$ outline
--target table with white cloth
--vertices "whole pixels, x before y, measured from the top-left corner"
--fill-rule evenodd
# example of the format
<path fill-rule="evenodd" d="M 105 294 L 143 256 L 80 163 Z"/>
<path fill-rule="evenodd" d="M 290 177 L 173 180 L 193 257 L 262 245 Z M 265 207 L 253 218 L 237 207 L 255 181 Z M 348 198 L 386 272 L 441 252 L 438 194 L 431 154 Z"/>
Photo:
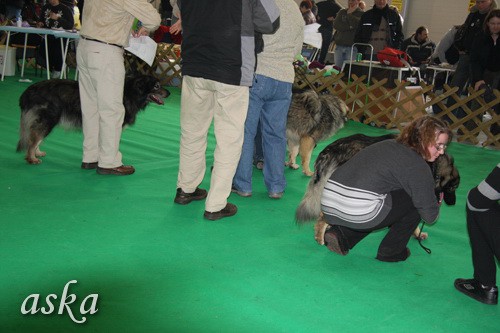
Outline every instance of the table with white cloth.
<path fill-rule="evenodd" d="M 21 76 L 22 78 L 24 75 L 24 67 L 26 55 L 26 49 L 28 38 L 28 34 L 36 34 L 44 36 L 52 35 L 56 38 L 61 38 L 61 48 L 63 56 L 63 70 L 66 65 L 65 59 L 69 42 L 70 39 L 79 39 L 79 34 L 75 32 L 70 32 L 62 30 L 49 29 L 32 27 L 3 26 L 0 26 L 0 31 L 4 31 L 7 32 L 6 45 L 9 45 L 11 33 L 25 33 L 25 40 L 22 65 Z M 45 53 L 47 73 L 47 79 L 50 79 L 50 68 L 48 52 L 48 47 L 47 38 L 44 38 L 45 46 Z M 1 81 L 4 81 L 6 63 L 4 60 Z M 6 48 L 5 55 L 6 59 L 10 48 Z M 63 76 L 64 71 L 61 71 L 61 79 Z"/>

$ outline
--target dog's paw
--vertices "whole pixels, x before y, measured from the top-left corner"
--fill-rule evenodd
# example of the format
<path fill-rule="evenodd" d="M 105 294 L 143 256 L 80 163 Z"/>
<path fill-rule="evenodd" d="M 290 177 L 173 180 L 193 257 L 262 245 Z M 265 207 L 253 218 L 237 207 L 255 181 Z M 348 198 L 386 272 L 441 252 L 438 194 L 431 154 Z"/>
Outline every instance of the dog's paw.
<path fill-rule="evenodd" d="M 288 166 L 292 169 L 297 170 L 299 167 L 299 165 L 295 163 L 289 163 Z"/>
<path fill-rule="evenodd" d="M 44 157 L 46 156 L 46 152 L 42 151 L 36 151 L 35 155 L 38 157 Z"/>
<path fill-rule="evenodd" d="M 310 177 L 314 175 L 314 172 L 313 172 L 309 170 L 303 170 L 303 172 L 305 175 Z"/>
<path fill-rule="evenodd" d="M 37 158 L 28 158 L 27 156 L 26 160 L 28 163 L 34 165 L 42 163 L 42 160 Z"/>

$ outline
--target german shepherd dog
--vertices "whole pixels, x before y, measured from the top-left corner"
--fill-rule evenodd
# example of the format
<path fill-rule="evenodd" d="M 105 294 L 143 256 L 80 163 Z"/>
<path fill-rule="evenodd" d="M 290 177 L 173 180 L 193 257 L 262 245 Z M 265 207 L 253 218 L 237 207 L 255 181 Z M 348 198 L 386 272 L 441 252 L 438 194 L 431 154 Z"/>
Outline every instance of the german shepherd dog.
<path fill-rule="evenodd" d="M 376 137 L 372 137 L 361 134 L 355 134 L 335 141 L 326 147 L 318 156 L 315 162 L 315 172 L 309 183 L 305 194 L 296 211 L 296 219 L 297 223 L 302 224 L 312 220 L 317 220 L 315 227 L 315 238 L 318 243 L 323 245 L 324 241 L 323 237 L 328 225 L 322 218 L 320 203 L 322 192 L 328 179 L 335 170 L 364 148 L 374 143 L 389 139 L 395 138 L 395 134 L 390 134 Z M 460 179 L 459 173 L 451 156 L 446 153 L 436 159 L 433 163 L 429 163 L 435 179 L 435 191 L 438 202 L 444 197 L 445 204 L 454 205 L 456 201 L 455 192 L 459 185 Z M 414 236 L 423 239 L 427 238 L 427 233 L 421 233 L 418 227 L 414 232 Z"/>
<path fill-rule="evenodd" d="M 286 165 L 294 169 L 298 169 L 299 165 L 295 163 L 297 155 L 300 154 L 303 173 L 308 176 L 314 175 L 309 166 L 313 149 L 318 142 L 325 140 L 330 137 L 337 131 L 342 128 L 347 120 L 346 116 L 348 111 L 348 107 L 342 100 L 335 96 L 330 94 L 325 94 L 319 95 L 311 89 L 307 91 L 293 94 L 287 120 L 286 132 L 289 155 L 289 159 Z"/>
<path fill-rule="evenodd" d="M 26 161 L 30 164 L 38 164 L 42 162 L 38 157 L 44 157 L 46 153 L 38 149 L 44 138 L 48 136 L 56 125 L 60 125 L 67 129 L 78 129 L 82 127 L 82 115 L 80 103 L 79 86 L 77 81 L 71 80 L 52 79 L 39 82 L 28 87 L 20 97 L 19 104 L 21 109 L 20 130 L 20 136 L 17 148 L 18 152 L 26 150 Z M 159 81 L 155 77 L 144 75 L 137 75 L 125 78 L 123 101 L 125 112 L 123 126 L 135 124 L 137 114 L 147 106 L 150 101 L 160 105 L 164 104 L 163 99 L 169 96 L 170 92 L 162 88 Z"/>

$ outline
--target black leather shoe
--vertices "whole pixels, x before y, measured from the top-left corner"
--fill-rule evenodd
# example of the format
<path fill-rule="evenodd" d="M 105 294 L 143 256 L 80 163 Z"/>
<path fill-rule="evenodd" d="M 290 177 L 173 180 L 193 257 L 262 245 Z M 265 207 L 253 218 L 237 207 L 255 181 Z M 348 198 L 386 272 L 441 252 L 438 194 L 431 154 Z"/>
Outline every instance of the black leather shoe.
<path fill-rule="evenodd" d="M 211 212 L 205 211 L 204 214 L 204 218 L 208 219 L 209 220 L 217 220 L 225 217 L 229 217 L 234 215 L 237 213 L 237 209 L 236 205 L 229 203 L 227 203 L 226 207 L 219 211 L 215 212 Z"/>
<path fill-rule="evenodd" d="M 96 171 L 98 174 L 105 175 L 129 175 L 134 174 L 135 170 L 133 166 L 127 166 L 123 165 L 115 168 L 105 168 L 97 167 Z"/>
<path fill-rule="evenodd" d="M 81 167 L 83 169 L 89 170 L 92 169 L 96 169 L 98 166 L 98 162 L 82 162 Z"/>
<path fill-rule="evenodd" d="M 474 279 L 462 279 L 460 278 L 455 280 L 454 285 L 457 290 L 466 295 L 476 300 L 485 304 L 494 305 L 498 304 L 498 289 L 496 286 L 492 287 L 488 287 L 484 286 L 478 281 Z"/>
<path fill-rule="evenodd" d="M 207 197 L 207 191 L 203 189 L 197 188 L 194 192 L 190 193 L 185 193 L 181 188 L 177 188 L 177 192 L 175 197 L 174 200 L 175 203 L 183 205 L 189 204 L 191 201 L 196 200 L 201 200 Z"/>
<path fill-rule="evenodd" d="M 392 255 L 386 255 L 379 253 L 377 254 L 376 259 L 386 262 L 395 262 L 404 261 L 411 255 L 411 251 L 407 246 L 404 250 L 399 253 Z"/>
<path fill-rule="evenodd" d="M 349 250 L 346 239 L 343 235 L 341 230 L 337 225 L 332 225 L 325 233 L 324 238 L 325 246 L 331 251 L 344 256 L 348 254 Z"/>

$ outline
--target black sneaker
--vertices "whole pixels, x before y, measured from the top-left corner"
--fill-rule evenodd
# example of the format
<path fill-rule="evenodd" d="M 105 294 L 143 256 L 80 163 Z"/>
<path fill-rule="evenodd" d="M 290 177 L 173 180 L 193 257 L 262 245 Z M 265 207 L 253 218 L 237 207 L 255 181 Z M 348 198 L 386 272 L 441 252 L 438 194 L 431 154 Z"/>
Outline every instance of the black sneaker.
<path fill-rule="evenodd" d="M 462 279 L 460 278 L 455 280 L 454 285 L 457 290 L 466 295 L 476 300 L 485 304 L 494 305 L 498 304 L 498 289 L 496 286 L 492 287 L 484 286 L 478 281 L 474 279 Z"/>
<path fill-rule="evenodd" d="M 344 237 L 340 228 L 336 225 L 332 225 L 325 233 L 324 238 L 325 246 L 331 251 L 344 256 L 348 254 L 349 250 L 347 242 Z"/>
<path fill-rule="evenodd" d="M 222 210 L 215 212 L 211 212 L 205 211 L 204 214 L 204 218 L 208 219 L 209 220 L 217 220 L 225 217 L 229 217 L 235 215 L 237 212 L 237 206 L 233 204 L 229 203 L 227 203 L 227 205 Z"/>
<path fill-rule="evenodd" d="M 203 189 L 197 188 L 194 192 L 190 193 L 185 193 L 181 188 L 177 188 L 177 192 L 175 197 L 174 202 L 178 204 L 184 205 L 188 204 L 192 201 L 197 200 L 201 200 L 207 197 L 207 191 Z"/>
<path fill-rule="evenodd" d="M 394 255 L 386 255 L 379 253 L 377 254 L 376 259 L 386 262 L 394 262 L 405 261 L 411 254 L 410 250 L 407 246 L 403 251 Z"/>

